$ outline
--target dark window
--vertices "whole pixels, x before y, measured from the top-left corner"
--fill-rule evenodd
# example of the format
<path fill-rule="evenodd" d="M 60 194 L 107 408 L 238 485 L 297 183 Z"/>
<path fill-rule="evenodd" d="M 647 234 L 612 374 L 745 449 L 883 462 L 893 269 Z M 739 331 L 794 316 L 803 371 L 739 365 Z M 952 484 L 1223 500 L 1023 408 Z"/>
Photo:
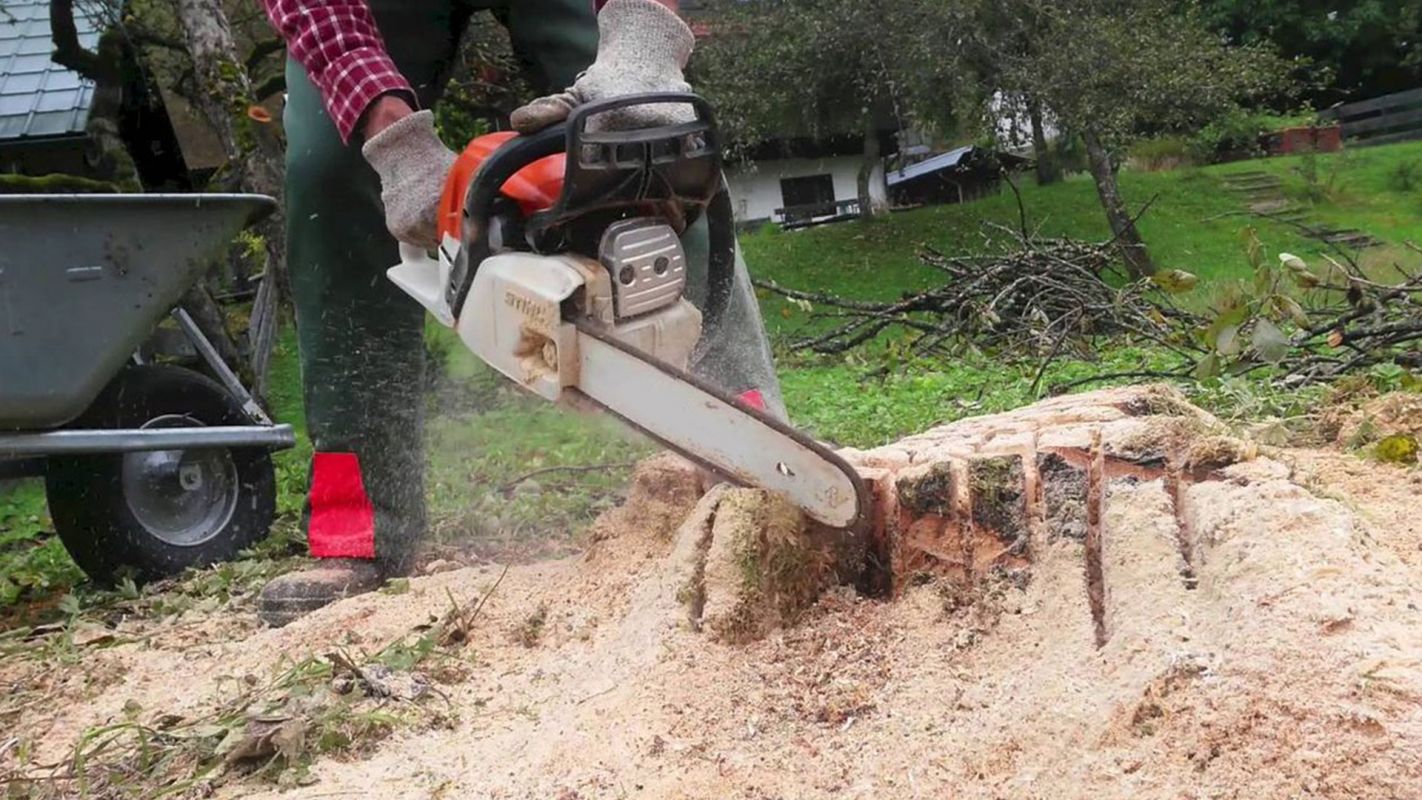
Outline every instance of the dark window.
<path fill-rule="evenodd" d="M 834 206 L 835 196 L 832 176 L 828 174 L 818 175 L 781 179 L 781 186 L 783 205 L 787 208 L 816 205 Z"/>

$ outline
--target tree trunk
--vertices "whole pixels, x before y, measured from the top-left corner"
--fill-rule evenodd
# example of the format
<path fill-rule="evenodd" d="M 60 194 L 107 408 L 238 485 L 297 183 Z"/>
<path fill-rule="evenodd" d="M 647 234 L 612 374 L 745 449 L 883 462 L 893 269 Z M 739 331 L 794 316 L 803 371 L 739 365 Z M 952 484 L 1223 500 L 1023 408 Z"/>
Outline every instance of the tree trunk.
<path fill-rule="evenodd" d="M 1031 128 L 1036 177 L 1039 185 L 1046 185 L 1059 181 L 1061 177 L 1061 169 L 1046 139 L 1041 104 L 1035 99 L 1031 99 L 1028 108 Z"/>
<path fill-rule="evenodd" d="M 1113 234 L 1114 239 L 1121 252 L 1129 273 L 1134 278 L 1149 276 L 1155 272 L 1154 264 L 1119 191 L 1116 170 L 1109 153 L 1094 132 L 1083 133 L 1091 172 L 1098 191 L 1098 195 Z"/>
<path fill-rule="evenodd" d="M 857 188 L 858 200 L 861 218 L 869 218 L 882 213 L 884 209 L 874 198 L 871 191 L 871 185 L 874 171 L 881 163 L 880 141 L 871 116 L 865 120 L 863 159 L 858 173 Z"/>
<path fill-rule="evenodd" d="M 248 114 L 255 101 L 249 75 L 236 47 L 226 15 L 220 0 L 177 0 L 177 12 L 195 68 L 198 87 L 198 105 L 221 143 L 231 168 L 245 190 L 280 198 L 282 183 L 282 154 L 273 132 Z M 281 288 L 285 282 L 284 235 L 283 213 L 280 209 L 256 229 L 264 239 L 268 265 L 265 281 L 275 281 L 274 288 Z M 253 346 L 252 359 L 258 397 L 265 394 L 266 382 L 265 367 L 273 338 L 249 331 Z M 261 301 L 253 311 L 253 318 L 268 320 L 273 318 L 281 292 L 269 291 L 258 295 Z"/>

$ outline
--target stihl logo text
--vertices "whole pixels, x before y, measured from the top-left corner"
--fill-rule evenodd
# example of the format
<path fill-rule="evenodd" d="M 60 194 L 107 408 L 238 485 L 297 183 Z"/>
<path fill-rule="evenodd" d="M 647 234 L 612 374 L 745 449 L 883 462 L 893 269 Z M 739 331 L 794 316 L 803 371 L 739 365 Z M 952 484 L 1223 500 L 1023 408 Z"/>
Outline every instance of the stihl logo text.
<path fill-rule="evenodd" d="M 558 320 L 554 309 L 551 305 L 523 295 L 513 290 L 505 290 L 505 305 L 528 319 L 528 327 L 550 335 L 556 326 Z"/>

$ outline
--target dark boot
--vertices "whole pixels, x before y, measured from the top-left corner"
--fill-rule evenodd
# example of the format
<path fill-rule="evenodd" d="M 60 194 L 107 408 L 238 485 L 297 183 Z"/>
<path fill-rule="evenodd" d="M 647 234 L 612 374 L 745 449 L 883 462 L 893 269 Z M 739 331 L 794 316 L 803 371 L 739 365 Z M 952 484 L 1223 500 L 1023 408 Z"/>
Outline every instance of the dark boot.
<path fill-rule="evenodd" d="M 267 583 L 260 595 L 259 615 L 263 622 L 273 627 L 281 627 L 313 611 L 337 600 L 375 590 L 383 583 L 382 571 L 375 561 L 351 559 L 321 559 L 314 566 L 280 576 Z"/>

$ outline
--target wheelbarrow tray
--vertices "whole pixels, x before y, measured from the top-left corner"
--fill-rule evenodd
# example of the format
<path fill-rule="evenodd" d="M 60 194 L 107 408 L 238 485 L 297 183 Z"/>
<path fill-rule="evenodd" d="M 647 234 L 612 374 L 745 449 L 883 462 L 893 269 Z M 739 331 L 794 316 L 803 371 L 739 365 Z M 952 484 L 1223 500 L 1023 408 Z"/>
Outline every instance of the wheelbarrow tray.
<path fill-rule="evenodd" d="M 266 196 L 241 194 L 0 196 L 0 330 L 0 430 L 33 431 L 57 428 L 83 413 L 160 320 L 202 276 L 209 262 L 243 227 L 271 212 L 276 203 Z"/>

